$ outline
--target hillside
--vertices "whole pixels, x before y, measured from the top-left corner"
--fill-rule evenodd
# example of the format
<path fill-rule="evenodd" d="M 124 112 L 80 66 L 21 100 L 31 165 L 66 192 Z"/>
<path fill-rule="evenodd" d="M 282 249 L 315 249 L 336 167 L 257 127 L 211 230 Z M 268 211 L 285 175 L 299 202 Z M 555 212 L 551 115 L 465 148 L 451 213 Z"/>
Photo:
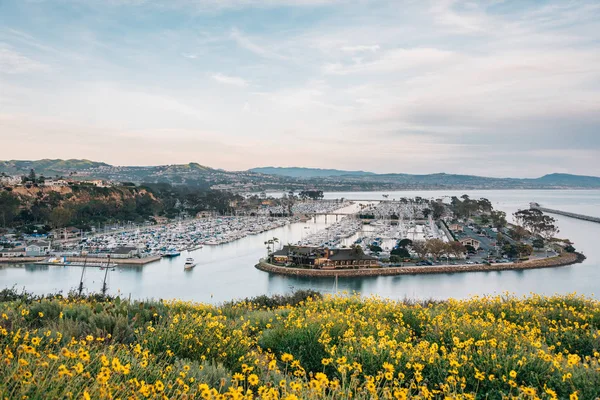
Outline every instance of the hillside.
<path fill-rule="evenodd" d="M 534 180 L 537 183 L 546 185 L 561 186 L 595 187 L 600 187 L 600 177 L 588 176 L 584 176 L 568 174 L 563 174 L 555 173 L 553 174 L 549 174 Z"/>
<path fill-rule="evenodd" d="M 69 175 L 69 173 L 76 171 L 108 166 L 108 164 L 81 159 L 70 159 L 66 160 L 56 159 L 44 159 L 36 161 L 19 160 L 0 161 L 0 171 L 10 175 L 27 175 L 33 168 L 38 175 L 52 176 L 59 175 Z"/>
<path fill-rule="evenodd" d="M 400 302 L 354 296 L 322 297 L 316 292 L 298 292 L 289 296 L 261 297 L 217 306 L 178 301 L 136 301 L 98 296 L 86 298 L 36 298 L 6 290 L 0 293 L 0 345 L 4 351 L 0 370 L 0 393 L 9 398 L 73 398 L 82 399 L 113 398 L 232 399 L 441 399 L 596 399 L 600 394 L 600 369 L 597 332 L 600 327 L 600 303 L 596 300 L 573 296 L 515 298 L 508 295 L 438 302 Z"/>
<path fill-rule="evenodd" d="M 144 186 L 126 186 L 98 187 L 87 184 L 75 184 L 63 187 L 28 186 L 20 186 L 6 190 L 0 190 L 0 228 L 36 229 L 32 226 L 46 226 L 46 229 L 70 226 L 86 229 L 93 225 L 123 221 L 145 222 L 154 217 L 159 216 L 171 218 L 184 215 L 196 215 L 199 211 L 212 210 L 222 213 L 230 209 L 229 204 L 235 198 L 234 194 L 187 186 L 175 187 L 168 184 L 148 184 Z"/>

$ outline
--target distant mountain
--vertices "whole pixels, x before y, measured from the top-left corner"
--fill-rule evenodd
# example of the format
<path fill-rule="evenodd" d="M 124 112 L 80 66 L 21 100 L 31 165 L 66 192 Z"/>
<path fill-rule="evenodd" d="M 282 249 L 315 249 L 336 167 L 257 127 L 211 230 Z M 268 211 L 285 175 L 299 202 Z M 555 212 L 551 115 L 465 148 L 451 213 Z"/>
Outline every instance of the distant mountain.
<path fill-rule="evenodd" d="M 333 169 L 308 168 L 300 167 L 260 167 L 247 170 L 250 172 L 258 173 L 262 174 L 284 176 L 298 178 L 312 178 L 323 177 L 346 176 L 371 176 L 376 175 L 375 173 L 362 171 L 349 171 Z"/>
<path fill-rule="evenodd" d="M 9 175 L 27 175 L 32 168 L 37 175 L 52 176 L 68 176 L 74 179 L 103 179 L 119 182 L 184 184 L 202 187 L 213 187 L 224 190 L 235 190 L 243 192 L 269 190 L 279 191 L 286 190 L 320 189 L 326 191 L 359 191 L 378 190 L 382 191 L 403 190 L 429 190 L 519 189 L 600 189 L 600 177 L 553 173 L 536 179 L 496 178 L 467 175 L 439 173 L 418 175 L 398 173 L 378 174 L 370 172 L 296 167 L 268 167 L 256 168 L 246 171 L 227 171 L 213 168 L 196 163 L 150 166 L 115 166 L 100 162 L 73 159 L 67 160 L 44 159 L 35 161 L 20 160 L 0 161 L 0 172 Z"/>
<path fill-rule="evenodd" d="M 587 187 L 600 187 L 600 177 L 566 174 L 558 173 L 554 173 L 532 180 L 538 183 L 545 185 L 556 186 L 564 186 Z"/>

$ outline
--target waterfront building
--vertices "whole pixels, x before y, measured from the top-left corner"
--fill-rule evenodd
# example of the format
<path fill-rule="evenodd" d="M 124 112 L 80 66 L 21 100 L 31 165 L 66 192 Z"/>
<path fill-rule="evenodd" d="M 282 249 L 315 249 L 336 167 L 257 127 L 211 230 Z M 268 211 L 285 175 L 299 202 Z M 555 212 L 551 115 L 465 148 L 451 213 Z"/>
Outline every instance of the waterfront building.
<path fill-rule="evenodd" d="M 89 255 L 102 258 L 112 257 L 110 258 L 118 258 L 122 259 L 135 257 L 139 255 L 139 250 L 137 247 L 129 246 L 119 246 L 106 253 L 100 253 L 92 255 Z"/>
<path fill-rule="evenodd" d="M 331 249 L 323 247 L 299 246 L 284 246 L 282 249 L 272 254 L 272 261 L 279 264 L 312 266 L 313 268 L 328 269 L 333 269 L 366 268 L 379 266 L 378 259 L 374 257 L 364 254 L 360 248 L 351 248 Z"/>
<path fill-rule="evenodd" d="M 36 241 L 29 244 L 25 247 L 26 256 L 35 257 L 44 256 L 50 253 L 51 247 L 51 242 L 43 241 L 39 240 L 41 241 Z"/>
<path fill-rule="evenodd" d="M 26 256 L 26 252 L 25 247 L 14 247 L 16 248 L 12 248 L 2 249 L 0 252 L 0 256 L 3 258 L 24 257 Z"/>

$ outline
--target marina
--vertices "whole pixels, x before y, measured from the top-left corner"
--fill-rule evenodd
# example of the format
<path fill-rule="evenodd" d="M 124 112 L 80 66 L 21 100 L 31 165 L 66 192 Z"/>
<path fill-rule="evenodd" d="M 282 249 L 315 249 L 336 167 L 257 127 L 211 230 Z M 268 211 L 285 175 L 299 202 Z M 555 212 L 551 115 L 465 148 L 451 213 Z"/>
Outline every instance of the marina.
<path fill-rule="evenodd" d="M 253 266 L 266 254 L 264 242 L 275 237 L 279 239 L 278 245 L 296 242 L 335 223 L 335 218 L 318 216 L 305 222 L 290 223 L 268 231 L 246 236 L 238 240 L 218 245 L 208 245 L 196 250 L 182 250 L 180 257 L 162 258 L 145 265 L 118 265 L 115 271 L 108 270 L 107 280 L 108 292 L 136 298 L 176 298 L 214 303 L 264 294 L 281 294 L 300 289 L 312 289 L 328 293 L 332 290 L 334 279 L 274 275 L 258 270 Z M 386 276 L 355 278 L 339 278 L 338 290 L 400 299 L 407 297 L 422 299 L 466 298 L 470 295 L 501 293 L 507 290 L 518 295 L 525 295 L 531 292 L 548 294 L 576 292 L 591 295 L 597 291 L 595 282 L 600 281 L 600 253 L 597 249 L 596 238 L 600 236 L 600 225 L 565 217 L 557 216 L 562 236 L 570 238 L 587 258 L 582 264 L 557 268 L 505 271 L 469 272 L 454 274 Z M 509 216 L 520 208 L 527 208 L 532 200 L 548 207 L 591 215 L 600 214 L 600 191 L 566 191 L 499 190 L 495 191 L 466 191 L 473 198 L 485 197 L 490 199 L 495 208 L 506 212 Z M 36 293 L 67 292 L 79 284 L 81 268 L 34 264 L 26 262 L 0 265 L 0 282 L 3 287 L 25 288 Z M 354 200 L 355 204 L 339 212 L 345 213 L 358 212 L 360 202 L 353 199 L 382 199 L 382 192 L 346 192 L 342 193 L 325 193 L 326 197 Z M 420 196 L 429 199 L 455 195 L 460 197 L 465 191 L 407 191 L 388 193 L 395 198 Z M 84 292 L 101 290 L 105 271 L 95 268 L 85 269 Z M 193 257 L 198 265 L 191 271 L 183 270 L 186 257 Z M 118 263 L 139 260 L 132 258 L 112 261 Z M 344 239 L 349 246 L 357 239 Z M 372 229 L 367 224 L 362 229 Z"/>

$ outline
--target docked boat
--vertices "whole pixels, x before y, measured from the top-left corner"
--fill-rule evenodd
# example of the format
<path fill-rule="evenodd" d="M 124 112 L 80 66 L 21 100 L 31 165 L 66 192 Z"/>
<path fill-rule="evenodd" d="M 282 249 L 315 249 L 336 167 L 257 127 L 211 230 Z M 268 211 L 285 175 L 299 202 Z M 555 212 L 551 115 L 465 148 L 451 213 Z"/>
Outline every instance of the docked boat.
<path fill-rule="evenodd" d="M 189 270 L 195 267 L 196 265 L 196 264 L 193 258 L 187 258 L 185 264 L 184 263 L 184 268 L 185 270 Z"/>
<path fill-rule="evenodd" d="M 163 257 L 167 257 L 169 258 L 176 257 L 180 255 L 180 252 L 175 249 L 171 249 L 169 250 L 163 254 Z"/>

